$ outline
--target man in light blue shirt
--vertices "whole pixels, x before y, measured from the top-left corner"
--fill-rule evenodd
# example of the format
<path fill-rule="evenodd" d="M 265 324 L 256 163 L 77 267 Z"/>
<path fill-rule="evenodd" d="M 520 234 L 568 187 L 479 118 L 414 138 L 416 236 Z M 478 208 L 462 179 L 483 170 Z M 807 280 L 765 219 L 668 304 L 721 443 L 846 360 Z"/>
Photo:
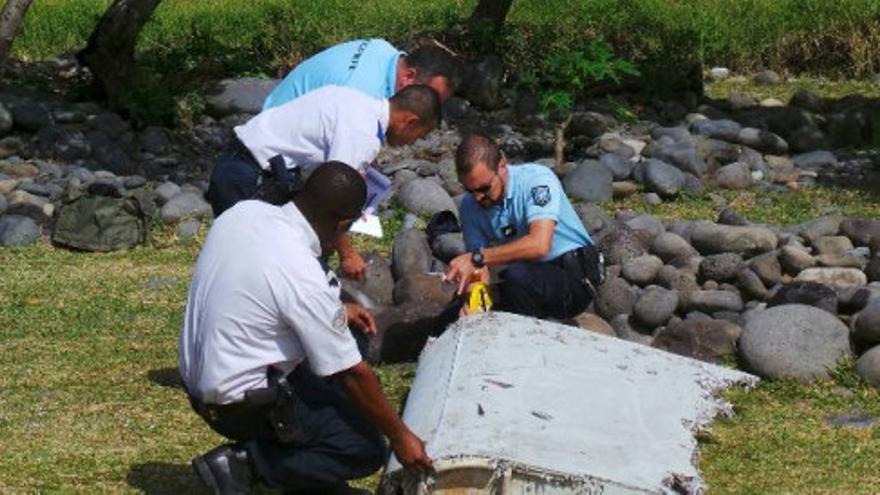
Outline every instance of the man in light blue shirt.
<path fill-rule="evenodd" d="M 498 309 L 536 317 L 571 318 L 582 312 L 593 299 L 595 286 L 602 282 L 601 256 L 565 194 L 558 179 L 550 168 L 537 164 L 509 165 L 494 142 L 486 136 L 472 133 L 464 138 L 456 153 L 456 167 L 460 181 L 468 192 L 461 204 L 460 215 L 465 244 L 469 252 L 454 258 L 446 271 L 446 279 L 459 283 L 459 294 L 474 280 L 488 281 L 487 266 L 506 265 L 498 289 Z"/>
<path fill-rule="evenodd" d="M 263 110 L 278 106 L 320 87 L 328 85 L 335 85 L 355 88 L 375 98 L 388 99 L 404 87 L 414 84 L 424 84 L 434 88 L 443 102 L 453 91 L 459 71 L 455 57 L 445 50 L 436 46 L 419 47 L 410 54 L 405 54 L 383 39 L 361 39 L 336 45 L 314 55 L 294 68 L 270 94 L 264 102 Z"/>

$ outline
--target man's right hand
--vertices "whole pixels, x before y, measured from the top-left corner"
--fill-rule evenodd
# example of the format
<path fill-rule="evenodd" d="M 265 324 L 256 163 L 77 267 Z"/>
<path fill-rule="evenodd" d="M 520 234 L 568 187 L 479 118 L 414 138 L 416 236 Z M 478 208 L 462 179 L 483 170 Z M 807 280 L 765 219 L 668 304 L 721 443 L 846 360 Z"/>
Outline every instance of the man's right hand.
<path fill-rule="evenodd" d="M 405 468 L 414 470 L 419 472 L 430 473 L 434 472 L 433 464 L 425 449 L 425 443 L 411 431 L 407 430 L 397 438 L 391 438 L 391 447 L 397 459 Z"/>

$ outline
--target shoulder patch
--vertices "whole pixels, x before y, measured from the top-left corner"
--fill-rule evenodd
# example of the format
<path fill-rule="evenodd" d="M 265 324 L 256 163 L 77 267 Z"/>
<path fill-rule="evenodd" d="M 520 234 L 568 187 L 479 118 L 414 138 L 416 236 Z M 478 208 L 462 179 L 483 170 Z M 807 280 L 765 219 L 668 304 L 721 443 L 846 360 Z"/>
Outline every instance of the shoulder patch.
<path fill-rule="evenodd" d="M 347 319 L 346 312 L 344 306 L 340 306 L 334 317 L 333 322 L 333 327 L 337 332 L 342 333 L 347 330 Z"/>
<path fill-rule="evenodd" d="M 549 186 L 543 185 L 532 187 L 531 193 L 533 201 L 539 206 L 544 206 L 548 204 L 552 199 L 550 190 Z"/>

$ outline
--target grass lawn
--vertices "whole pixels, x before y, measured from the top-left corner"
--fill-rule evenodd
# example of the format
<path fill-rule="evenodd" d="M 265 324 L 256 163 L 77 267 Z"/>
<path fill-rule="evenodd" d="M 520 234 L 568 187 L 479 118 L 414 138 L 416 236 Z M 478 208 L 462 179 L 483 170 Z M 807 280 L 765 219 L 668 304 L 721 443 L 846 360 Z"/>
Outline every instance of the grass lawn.
<path fill-rule="evenodd" d="M 178 246 L 167 233 L 159 232 L 153 246 L 112 254 L 73 253 L 43 245 L 22 249 L 0 249 L 0 344 L 5 355 L 0 363 L 0 435 L 6 448 L 0 459 L 0 493 L 204 493 L 188 465 L 189 459 L 221 442 L 190 409 L 176 377 L 176 345 L 190 272 L 198 252 L 198 245 Z M 752 392 L 733 391 L 729 396 L 736 406 L 737 417 L 717 423 L 712 431 L 702 436 L 704 446 L 700 466 L 709 485 L 719 493 L 876 493 L 880 480 L 875 462 L 880 454 L 880 428 L 831 427 L 825 424 L 826 416 L 839 414 L 880 416 L 880 395 L 856 381 L 850 372 L 841 371 L 836 382 L 807 386 L 788 383 L 767 383 Z M 725 193 L 726 198 L 755 220 L 785 223 L 813 218 L 832 206 L 843 213 L 878 216 L 878 201 L 858 193 L 817 190 L 771 196 L 769 207 L 756 193 Z M 650 210 L 663 217 L 714 218 L 718 208 L 703 198 L 687 198 Z M 381 367 L 379 371 L 394 400 L 399 402 L 413 375 L 412 365 Z M 609 205 L 609 209 L 631 208 L 646 211 L 638 201 Z M 374 487 L 376 476 L 360 483 Z M 370 246 L 387 250 L 388 243 Z"/>

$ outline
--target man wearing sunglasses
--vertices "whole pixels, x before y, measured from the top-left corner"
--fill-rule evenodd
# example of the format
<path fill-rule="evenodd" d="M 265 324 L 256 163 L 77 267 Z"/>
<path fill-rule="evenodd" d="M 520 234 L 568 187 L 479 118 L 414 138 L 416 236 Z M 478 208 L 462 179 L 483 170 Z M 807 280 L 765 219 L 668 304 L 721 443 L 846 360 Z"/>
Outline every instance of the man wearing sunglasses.
<path fill-rule="evenodd" d="M 460 210 L 462 230 L 468 252 L 453 259 L 446 270 L 446 278 L 459 284 L 459 294 L 463 293 L 472 281 L 489 281 L 487 267 L 504 266 L 497 289 L 496 309 L 535 317 L 565 319 L 574 317 L 585 309 L 592 300 L 603 273 L 601 256 L 565 194 L 558 179 L 550 169 L 538 164 L 509 165 L 496 144 L 489 138 L 480 134 L 470 134 L 463 139 L 456 153 L 456 167 L 459 179 L 468 193 L 463 200 Z"/>
<path fill-rule="evenodd" d="M 375 374 L 362 358 L 365 336 L 376 333 L 374 320 L 363 307 L 340 301 L 340 284 L 321 258 L 360 216 L 366 197 L 366 185 L 360 174 L 341 162 L 331 162 L 317 166 L 300 191 L 281 207 L 258 200 L 241 201 L 214 222 L 200 254 L 192 277 L 179 345 L 180 375 L 193 408 L 215 431 L 234 442 L 216 448 L 192 460 L 198 476 L 215 494 L 249 494 L 257 482 L 295 494 L 362 495 L 369 492 L 348 487 L 346 481 L 373 474 L 386 461 L 387 449 L 382 434 L 389 438 L 391 448 L 403 465 L 422 472 L 433 469 L 422 441 L 403 423 L 386 398 Z"/>

